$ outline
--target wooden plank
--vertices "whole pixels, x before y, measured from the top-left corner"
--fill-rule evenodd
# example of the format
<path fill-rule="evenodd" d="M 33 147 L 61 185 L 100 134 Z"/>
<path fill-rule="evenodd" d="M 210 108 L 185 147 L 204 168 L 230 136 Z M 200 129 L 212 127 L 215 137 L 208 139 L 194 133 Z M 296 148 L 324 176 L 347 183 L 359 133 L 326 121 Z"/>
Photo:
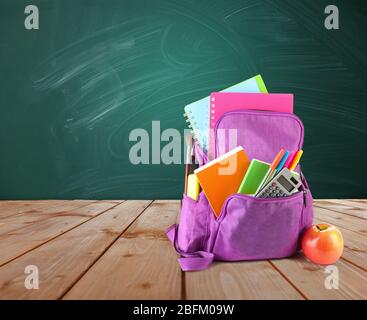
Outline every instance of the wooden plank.
<path fill-rule="evenodd" d="M 341 204 L 348 206 L 356 207 L 364 209 L 367 209 L 367 202 L 362 202 L 350 199 L 343 199 L 335 201 L 336 203 Z"/>
<path fill-rule="evenodd" d="M 43 204 L 44 206 L 44 203 L 37 204 L 37 202 L 33 202 L 33 204 L 28 202 L 16 201 L 0 201 L 0 219 L 7 217 L 10 215 L 16 214 L 23 211 L 29 210 L 32 205 L 37 208 L 42 207 Z"/>
<path fill-rule="evenodd" d="M 349 201 L 356 202 L 358 203 L 367 205 L 367 199 L 348 199 Z"/>
<path fill-rule="evenodd" d="M 358 268 L 340 259 L 335 265 L 338 269 L 339 277 L 339 289 L 327 289 L 325 286 L 325 281 L 330 274 L 327 274 L 324 267 L 311 263 L 307 259 L 300 255 L 291 259 L 273 260 L 270 262 L 291 281 L 308 299 L 323 299 L 327 300 L 338 299 L 367 299 L 367 279 L 366 274 Z"/>
<path fill-rule="evenodd" d="M 363 270 L 367 271 L 367 241 L 366 237 L 358 233 L 351 231 L 340 226 L 338 227 L 342 233 L 344 241 L 344 245 L 343 258 L 348 261 L 358 266 Z M 324 221 L 318 219 L 314 219 L 314 223 L 320 223 Z"/>
<path fill-rule="evenodd" d="M 181 295 L 181 271 L 177 262 L 177 255 L 165 235 L 164 230 L 176 220 L 180 205 L 180 201 L 162 201 L 154 202 L 114 244 L 93 266 L 63 298 L 68 299 L 179 299 Z"/>
<path fill-rule="evenodd" d="M 63 205 L 72 203 L 79 204 L 79 206 L 87 205 L 88 203 L 83 202 L 79 201 L 54 200 L 53 200 L 33 200 L 29 201 L 0 201 L 0 223 L 1 219 L 16 215 L 34 211 L 35 210 L 39 210 L 43 208 L 54 207 L 59 207 Z M 91 203 L 95 201 L 87 201 Z"/>
<path fill-rule="evenodd" d="M 180 299 L 181 295 L 181 271 L 177 262 L 177 257 L 169 242 L 161 239 L 143 239 L 137 238 L 133 239 L 119 238 L 116 242 L 107 252 L 66 295 L 63 299 L 176 299 Z"/>
<path fill-rule="evenodd" d="M 14 260 L 0 268 L 0 299 L 58 299 L 75 283 L 120 235 L 129 225 L 152 201 L 136 200 L 134 201 L 127 201 L 118 205 L 72 230 L 38 248 Z M 38 290 L 26 290 L 24 286 L 25 275 L 24 270 L 27 265 L 37 265 L 40 275 L 40 282 Z"/>
<path fill-rule="evenodd" d="M 187 299 L 220 299 L 218 300 L 233 299 L 303 299 L 302 295 L 276 271 L 268 261 L 249 261 L 236 263 L 222 262 L 215 262 L 209 269 L 199 272 L 185 273 L 186 287 L 186 295 Z"/>
<path fill-rule="evenodd" d="M 70 201 L 52 206 L 45 206 L 36 208 L 32 207 L 30 210 L 9 216 L 0 220 L 0 236 L 10 233 L 22 228 L 31 224 L 34 225 L 39 222 L 51 218 L 49 217 L 68 215 L 70 211 L 84 207 L 85 207 L 95 202 L 96 201 L 91 201 L 87 202 L 83 201 Z M 93 208 L 97 208 L 99 204 L 98 203 L 97 207 L 89 207 L 85 209 L 89 212 Z M 115 204 L 115 202 L 109 202 L 107 203 Z M 78 212 L 79 216 L 82 212 Z"/>
<path fill-rule="evenodd" d="M 354 231 L 363 235 L 367 235 L 367 220 L 357 217 L 355 217 L 327 209 L 322 208 L 314 206 L 314 213 L 315 217 L 322 221 L 342 227 Z"/>
<path fill-rule="evenodd" d="M 177 263 L 177 255 L 166 238 L 164 230 L 175 221 L 179 210 L 179 201 L 156 201 L 124 232 L 126 228 L 139 214 L 127 219 L 125 210 L 114 212 L 120 205 L 103 213 L 95 213 L 92 205 L 87 206 L 85 211 L 78 209 L 56 214 L 46 211 L 46 219 L 38 212 L 27 212 L 29 221 L 19 213 L 18 217 L 25 220 L 8 219 L 7 224 L 17 225 L 16 229 L 0 236 L 0 265 L 3 254 L 3 250 L 11 245 L 8 239 L 12 238 L 12 242 L 22 241 L 23 245 L 39 237 L 47 239 L 47 235 L 59 230 L 62 235 L 58 234 L 24 252 L 18 257 L 0 267 L 0 299 L 56 299 L 62 297 L 68 299 L 181 299 L 181 272 Z M 342 230 L 345 241 L 345 249 L 342 260 L 337 263 L 340 277 L 339 290 L 327 290 L 324 286 L 325 279 L 328 275 L 324 273 L 324 268 L 311 263 L 301 256 L 294 258 L 280 260 L 231 263 L 214 263 L 210 269 L 201 272 L 185 273 L 185 292 L 183 297 L 191 299 L 301 299 L 305 297 L 309 299 L 366 299 L 366 233 L 360 231 L 364 228 L 366 220 L 323 208 L 317 207 L 315 211 L 315 222 L 325 221 L 336 225 Z M 31 264 L 39 267 L 41 279 L 40 290 L 25 290 L 24 285 L 24 267 Z M 112 208 L 118 201 L 109 201 Z M 349 205 L 336 203 L 344 209 Z M 77 219 L 87 219 L 76 223 Z"/>
<path fill-rule="evenodd" d="M 367 208 L 367 200 L 363 199 L 314 199 L 315 203 L 318 204 L 324 204 L 322 203 L 331 204 L 329 203 L 336 204 L 342 204 L 348 206 L 364 208 Z"/>
<path fill-rule="evenodd" d="M 2 208 L 4 206 L 16 208 L 17 207 L 21 207 L 25 205 L 43 204 L 47 204 L 52 205 L 64 202 L 70 202 L 75 200 L 0 200 L 0 208 Z"/>
<path fill-rule="evenodd" d="M 349 201 L 338 202 L 330 201 L 315 201 L 314 206 L 315 206 L 333 211 L 339 212 L 345 214 L 351 215 L 357 217 L 367 219 L 367 207 L 365 208 L 361 206 L 356 205 L 354 207 L 353 202 Z"/>
<path fill-rule="evenodd" d="M 73 228 L 118 204 L 115 203 L 102 202 L 97 202 L 76 209 L 64 212 L 58 212 L 48 217 L 33 224 L 31 223 L 23 227 L 16 230 L 0 236 L 0 241 L 1 245 L 0 252 L 0 266 L 58 236 Z"/>
<path fill-rule="evenodd" d="M 134 223 L 122 236 L 126 238 L 159 238 L 167 240 L 165 232 L 167 228 L 176 222 L 177 218 L 180 208 L 180 201 L 176 200 L 155 200 L 153 203 Z"/>

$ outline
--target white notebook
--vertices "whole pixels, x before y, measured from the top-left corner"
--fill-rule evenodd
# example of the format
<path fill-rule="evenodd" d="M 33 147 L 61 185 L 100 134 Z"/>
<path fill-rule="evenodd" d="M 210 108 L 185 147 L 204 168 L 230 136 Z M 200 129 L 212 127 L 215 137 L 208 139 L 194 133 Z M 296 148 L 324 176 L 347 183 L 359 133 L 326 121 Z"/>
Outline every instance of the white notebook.
<path fill-rule="evenodd" d="M 184 111 L 185 111 L 184 116 L 188 119 L 186 120 L 189 124 L 189 128 L 191 128 L 194 139 L 197 141 L 205 153 L 208 149 L 209 137 L 210 101 L 210 96 L 204 98 L 185 106 Z M 261 75 L 256 75 L 256 76 L 230 87 L 221 91 L 224 92 L 231 92 L 254 93 L 268 93 Z"/>

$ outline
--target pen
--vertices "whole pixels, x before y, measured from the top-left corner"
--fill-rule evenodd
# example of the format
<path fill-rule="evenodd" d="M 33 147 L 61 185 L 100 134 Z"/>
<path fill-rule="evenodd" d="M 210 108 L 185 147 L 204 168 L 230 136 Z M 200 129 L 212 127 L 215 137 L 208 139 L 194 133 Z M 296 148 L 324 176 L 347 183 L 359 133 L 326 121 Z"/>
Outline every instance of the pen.
<path fill-rule="evenodd" d="M 284 152 L 284 154 L 276 169 L 276 173 L 278 173 L 283 167 L 286 161 L 289 156 L 289 154 L 290 154 L 288 150 Z"/>
<path fill-rule="evenodd" d="M 271 169 L 266 176 L 263 181 L 265 181 L 261 184 L 260 189 L 261 189 L 263 185 L 265 185 L 268 181 L 268 180 L 273 174 L 276 169 L 276 168 L 284 155 L 285 151 L 284 149 L 281 149 L 275 157 L 273 161 L 270 166 L 270 170 Z"/>

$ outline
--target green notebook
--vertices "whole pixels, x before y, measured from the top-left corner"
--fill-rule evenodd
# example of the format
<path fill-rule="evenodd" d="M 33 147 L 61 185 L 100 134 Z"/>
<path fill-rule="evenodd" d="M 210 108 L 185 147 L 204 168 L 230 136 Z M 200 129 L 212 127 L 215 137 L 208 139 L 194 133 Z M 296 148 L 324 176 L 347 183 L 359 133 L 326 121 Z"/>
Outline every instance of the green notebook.
<path fill-rule="evenodd" d="M 270 170 L 270 164 L 256 159 L 253 159 L 250 164 L 238 190 L 238 194 L 239 193 L 250 195 L 254 195 L 257 193 L 260 186 Z"/>

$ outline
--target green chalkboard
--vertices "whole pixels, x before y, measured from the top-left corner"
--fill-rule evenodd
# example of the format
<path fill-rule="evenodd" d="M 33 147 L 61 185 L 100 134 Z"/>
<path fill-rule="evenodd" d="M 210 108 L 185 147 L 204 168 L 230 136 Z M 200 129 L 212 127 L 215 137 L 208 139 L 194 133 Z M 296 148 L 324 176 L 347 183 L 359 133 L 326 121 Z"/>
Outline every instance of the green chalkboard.
<path fill-rule="evenodd" d="M 134 143 L 129 141 L 129 134 L 135 127 L 151 131 L 152 121 L 160 121 L 161 130 L 174 128 L 182 132 L 185 127 L 183 108 L 186 104 L 259 73 L 263 76 L 269 92 L 293 92 L 295 96 L 295 112 L 303 121 L 306 129 L 303 168 L 316 198 L 367 198 L 367 108 L 367 44 L 366 40 L 367 16 L 365 1 L 331 1 L 339 10 L 339 30 L 327 30 L 324 26 L 326 1 L 276 0 L 272 1 L 248 0 L 205 1 L 189 0 L 1 0 L 0 5 L 0 199 L 81 198 L 109 199 L 154 198 L 180 198 L 183 187 L 183 165 L 133 165 L 129 160 L 129 150 Z M 39 30 L 26 30 L 24 22 L 26 15 L 24 9 L 30 2 L 39 8 Z"/>

